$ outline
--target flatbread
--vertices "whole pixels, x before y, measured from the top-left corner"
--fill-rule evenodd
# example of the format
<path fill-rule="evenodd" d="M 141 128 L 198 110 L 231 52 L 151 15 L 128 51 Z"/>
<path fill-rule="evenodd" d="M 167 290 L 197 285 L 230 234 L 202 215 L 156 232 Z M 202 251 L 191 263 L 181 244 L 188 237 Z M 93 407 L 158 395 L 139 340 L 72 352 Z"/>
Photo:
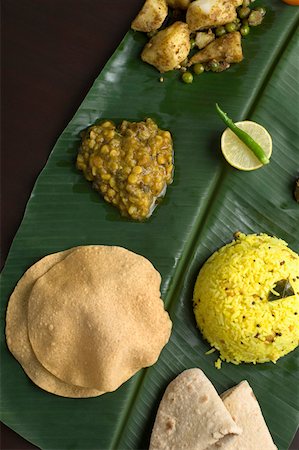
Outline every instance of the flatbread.
<path fill-rule="evenodd" d="M 228 438 L 223 438 L 221 445 L 213 446 L 210 450 L 255 450 L 259 449 L 266 450 L 278 450 L 273 441 L 264 419 L 259 405 L 255 396 L 250 386 L 247 381 L 242 381 L 241 383 L 225 392 L 221 396 L 224 404 L 238 426 L 239 426 L 243 429 L 243 433 L 232 440 Z"/>
<path fill-rule="evenodd" d="M 181 450 L 185 449 L 190 450 L 205 450 L 218 441 L 227 435 L 236 435 L 241 433 L 242 429 L 235 423 L 225 407 L 212 384 L 200 369 L 195 368 L 184 371 L 168 385 L 161 402 L 158 410 L 150 441 L 150 450 Z"/>
<path fill-rule="evenodd" d="M 69 384 L 93 388 L 103 392 L 112 392 L 140 369 L 155 364 L 162 349 L 169 339 L 172 325 L 160 296 L 161 276 L 146 258 L 120 247 L 98 246 L 78 247 L 63 260 L 55 265 L 43 276 L 36 281 L 30 296 L 28 308 L 28 329 L 30 342 L 38 359 L 47 370 Z"/>
<path fill-rule="evenodd" d="M 74 386 L 70 386 L 53 375 L 42 366 L 36 357 L 33 351 L 28 337 L 27 324 L 27 320 L 28 300 L 33 286 L 37 279 L 44 275 L 48 270 L 60 261 L 64 259 L 72 250 L 49 255 L 40 260 L 28 269 L 19 281 L 12 294 L 9 300 L 6 316 L 6 339 L 8 347 L 11 352 L 20 364 L 27 375 L 37 386 L 47 391 L 60 396 L 77 398 L 94 397 L 102 394 L 98 390 L 82 388 Z"/>

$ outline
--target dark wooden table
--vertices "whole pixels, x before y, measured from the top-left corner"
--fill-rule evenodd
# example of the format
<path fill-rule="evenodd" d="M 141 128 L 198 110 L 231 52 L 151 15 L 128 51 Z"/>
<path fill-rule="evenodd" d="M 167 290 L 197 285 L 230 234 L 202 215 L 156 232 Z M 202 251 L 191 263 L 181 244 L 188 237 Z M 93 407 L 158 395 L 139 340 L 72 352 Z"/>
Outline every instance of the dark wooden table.
<path fill-rule="evenodd" d="M 143 0 L 1 0 L 2 19 L 2 55 L 1 134 L 1 267 L 4 263 L 10 246 L 21 220 L 35 180 L 43 167 L 56 140 L 75 112 L 102 68 L 126 32 L 131 21 L 139 9 Z M 21 450 L 37 448 L 3 425 L 1 429 L 1 449 Z M 292 450 L 299 449 L 299 439 L 291 446 Z"/>

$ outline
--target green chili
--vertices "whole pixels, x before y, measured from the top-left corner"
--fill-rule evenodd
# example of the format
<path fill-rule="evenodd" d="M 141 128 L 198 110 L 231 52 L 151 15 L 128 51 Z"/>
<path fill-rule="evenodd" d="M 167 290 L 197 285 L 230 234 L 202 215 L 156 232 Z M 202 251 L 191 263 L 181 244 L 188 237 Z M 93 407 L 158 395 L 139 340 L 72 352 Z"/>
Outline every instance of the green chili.
<path fill-rule="evenodd" d="M 242 130 L 228 117 L 226 113 L 222 111 L 218 104 L 216 102 L 216 109 L 219 115 L 224 122 L 236 135 L 255 155 L 264 165 L 269 163 L 269 160 L 265 154 L 264 150 L 262 148 L 249 134 Z"/>

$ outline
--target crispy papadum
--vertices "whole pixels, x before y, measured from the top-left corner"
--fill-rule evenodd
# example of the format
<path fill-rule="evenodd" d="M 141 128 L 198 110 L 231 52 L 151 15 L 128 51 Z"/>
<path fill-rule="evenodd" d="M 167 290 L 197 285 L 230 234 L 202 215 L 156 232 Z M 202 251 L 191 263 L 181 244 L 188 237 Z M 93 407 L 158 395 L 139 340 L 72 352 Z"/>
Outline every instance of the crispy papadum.
<path fill-rule="evenodd" d="M 27 375 L 37 386 L 47 391 L 60 396 L 77 398 L 94 397 L 102 394 L 97 390 L 74 386 L 67 384 L 56 377 L 44 368 L 35 356 L 28 337 L 27 320 L 28 300 L 33 286 L 37 279 L 42 276 L 57 263 L 64 259 L 73 250 L 69 250 L 46 256 L 40 260 L 28 269 L 19 281 L 12 294 L 9 300 L 6 316 L 6 339 L 8 347 L 11 352 L 20 364 Z"/>
<path fill-rule="evenodd" d="M 106 246 L 86 246 L 77 248 L 40 278 L 35 283 L 30 296 L 28 307 L 28 330 L 30 342 L 38 359 L 47 370 L 68 384 L 110 392 L 115 390 L 139 370 L 156 362 L 163 347 L 168 341 L 172 325 L 160 296 L 161 276 L 146 258 L 120 247 Z"/>

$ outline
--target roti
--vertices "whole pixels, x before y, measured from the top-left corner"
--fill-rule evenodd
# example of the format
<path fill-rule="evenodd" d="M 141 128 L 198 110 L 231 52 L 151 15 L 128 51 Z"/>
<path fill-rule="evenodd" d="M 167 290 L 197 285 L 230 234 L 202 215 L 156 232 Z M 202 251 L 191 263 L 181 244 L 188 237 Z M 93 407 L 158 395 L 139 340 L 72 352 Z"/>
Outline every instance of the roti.
<path fill-rule="evenodd" d="M 255 450 L 259 448 L 265 450 L 278 450 L 273 441 L 264 419 L 260 407 L 254 394 L 250 386 L 247 381 L 243 381 L 236 386 L 222 394 L 221 397 L 225 406 L 232 416 L 238 426 L 239 426 L 243 429 L 243 433 L 232 440 L 223 439 L 223 444 L 221 449 L 226 450 Z M 214 450 L 218 450 L 216 446 Z"/>
<path fill-rule="evenodd" d="M 8 347 L 10 351 L 21 365 L 23 369 L 30 379 L 38 386 L 48 392 L 65 397 L 81 398 L 86 397 L 94 397 L 102 394 L 98 390 L 79 387 L 67 384 L 53 375 L 43 367 L 36 357 L 31 346 L 28 336 L 27 322 L 28 300 L 35 282 L 56 264 L 64 259 L 73 250 L 69 250 L 49 255 L 40 260 L 28 269 L 19 281 L 12 294 L 9 300 L 6 316 L 6 339 Z"/>
<path fill-rule="evenodd" d="M 84 246 L 77 248 L 52 267 L 34 283 L 30 296 L 28 306 L 28 329 L 29 339 L 34 352 L 44 368 L 67 384 L 109 392 L 113 391 L 143 367 L 148 367 L 156 362 L 162 349 L 169 339 L 172 325 L 160 295 L 161 276 L 147 259 L 123 248 L 110 246 Z"/>
<path fill-rule="evenodd" d="M 234 436 L 239 434 L 243 431 L 234 421 L 221 400 L 212 384 L 200 369 L 194 368 L 183 372 L 169 384 L 165 392 L 159 407 L 151 436 L 150 446 L 150 450 L 168 450 L 172 449 L 201 450 L 205 450 L 214 444 L 219 442 L 225 436 Z"/>

